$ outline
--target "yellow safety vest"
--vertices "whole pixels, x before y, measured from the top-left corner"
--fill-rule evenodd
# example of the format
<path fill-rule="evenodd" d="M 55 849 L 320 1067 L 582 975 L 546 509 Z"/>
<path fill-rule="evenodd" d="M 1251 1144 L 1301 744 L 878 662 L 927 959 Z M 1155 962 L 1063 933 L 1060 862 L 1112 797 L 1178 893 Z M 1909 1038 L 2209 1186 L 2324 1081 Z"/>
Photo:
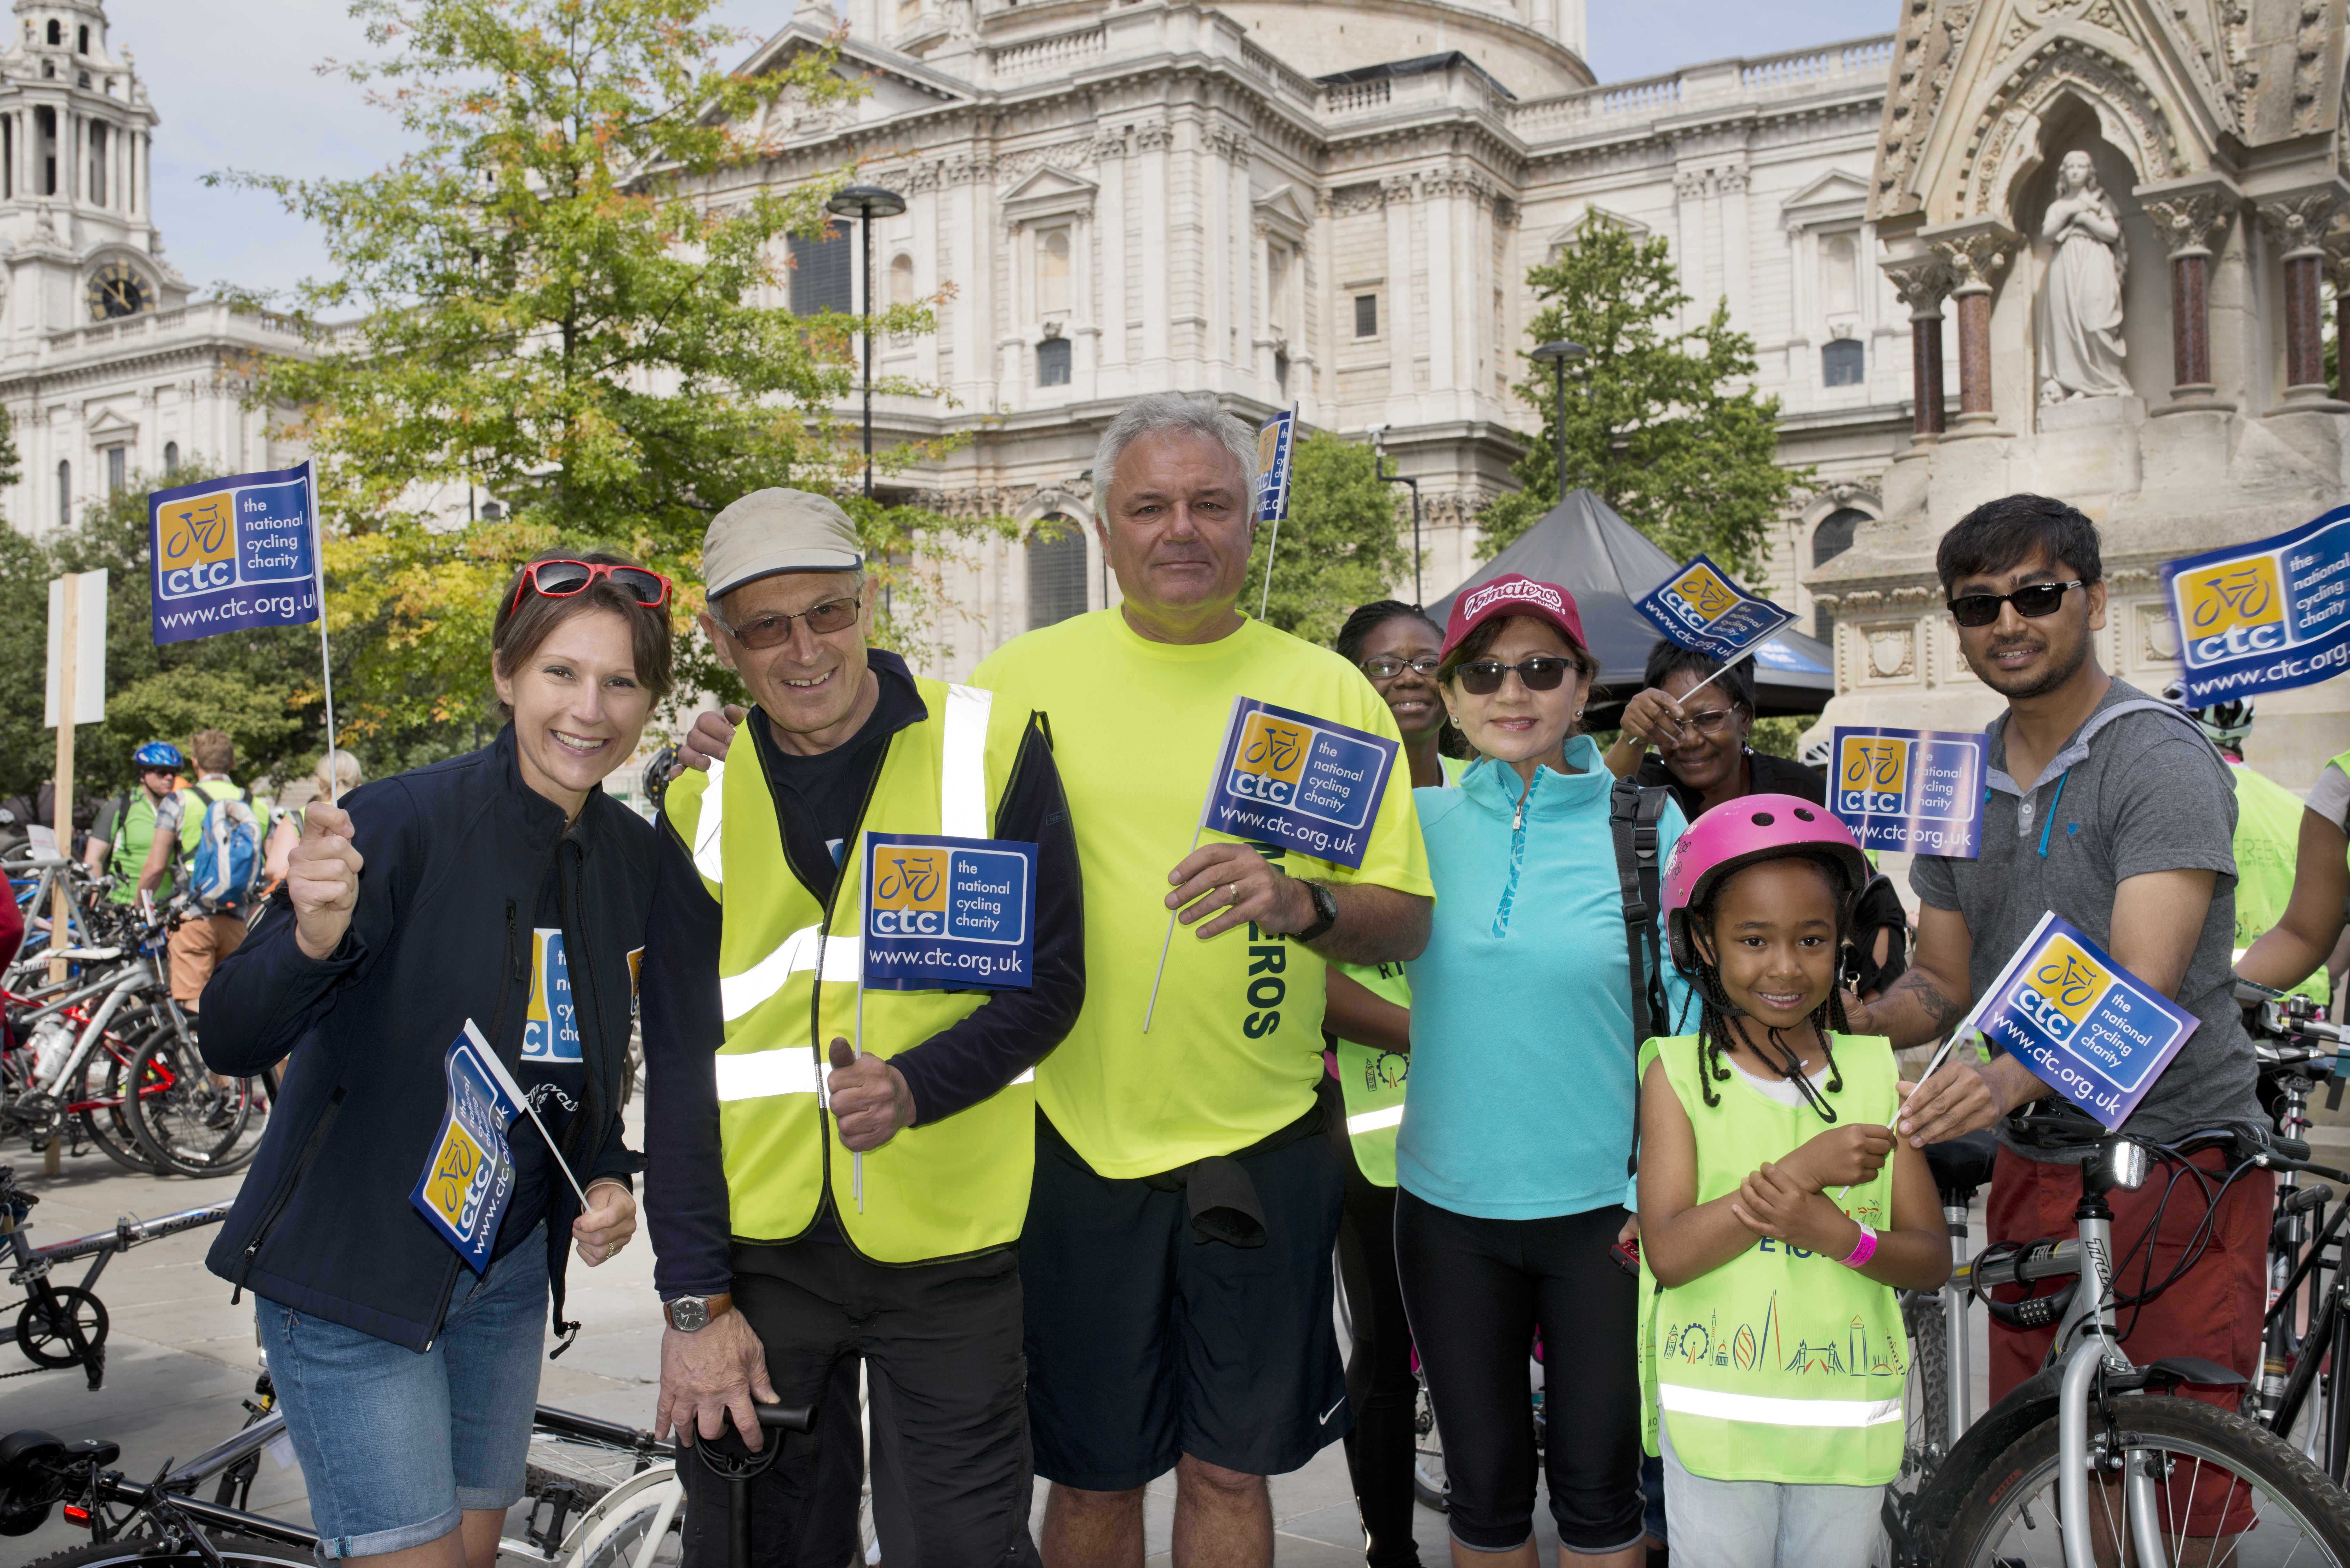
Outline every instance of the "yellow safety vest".
<path fill-rule="evenodd" d="M 997 707 L 989 691 L 916 679 L 929 717 L 891 736 L 827 905 L 818 901 L 792 868 L 784 849 L 776 802 L 747 732 L 733 763 L 685 774 L 668 789 L 663 814 L 723 910 L 720 969 L 725 1037 L 716 1057 L 721 1129 L 733 1237 L 750 1242 L 787 1242 L 810 1229 L 827 1193 L 848 1243 L 876 1262 L 901 1265 L 967 1255 L 1014 1242 L 1024 1223 L 1032 1182 L 1035 1129 L 1033 1072 L 985 1100 L 939 1122 L 908 1127 L 863 1158 L 861 1205 L 852 1193 L 851 1159 L 823 1102 L 830 1040 L 855 1035 L 863 918 L 863 836 L 866 831 L 987 837 L 1030 731 L 1045 743 L 1031 715 Z M 862 1050 L 887 1058 L 926 1041 L 985 1003 L 987 991 L 873 991 L 863 998 Z"/>

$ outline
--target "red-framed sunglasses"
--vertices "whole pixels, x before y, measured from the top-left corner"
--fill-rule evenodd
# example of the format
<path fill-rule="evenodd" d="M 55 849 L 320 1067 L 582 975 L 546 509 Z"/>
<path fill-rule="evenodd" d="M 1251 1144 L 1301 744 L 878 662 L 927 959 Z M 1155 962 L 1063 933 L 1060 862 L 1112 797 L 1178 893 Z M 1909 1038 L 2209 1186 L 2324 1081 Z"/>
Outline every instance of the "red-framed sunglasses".
<path fill-rule="evenodd" d="M 632 566 L 567 559 L 548 559 L 527 564 L 523 569 L 509 612 L 519 606 L 525 588 L 535 589 L 542 597 L 573 597 L 584 591 L 598 578 L 608 578 L 645 607 L 658 607 L 666 602 L 672 585 L 668 577 L 649 569 Z"/>

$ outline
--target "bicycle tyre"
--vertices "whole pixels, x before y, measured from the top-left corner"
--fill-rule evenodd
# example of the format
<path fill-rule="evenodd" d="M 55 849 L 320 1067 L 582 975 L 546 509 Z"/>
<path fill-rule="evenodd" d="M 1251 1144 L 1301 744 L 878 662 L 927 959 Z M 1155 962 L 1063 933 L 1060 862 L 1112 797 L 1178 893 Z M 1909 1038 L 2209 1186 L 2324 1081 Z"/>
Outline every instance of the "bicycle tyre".
<path fill-rule="evenodd" d="M 77 1118 L 94 1144 L 116 1165 L 141 1175 L 162 1175 L 166 1168 L 148 1153 L 139 1138 L 136 1124 L 130 1116 L 128 1085 L 133 1081 L 125 1059 L 135 1054 L 135 1046 L 119 1055 L 101 1043 L 78 1070 L 78 1084 L 71 1094 L 72 1100 L 112 1102 L 80 1112 Z"/>
<path fill-rule="evenodd" d="M 2293 1561 L 2350 1568 L 2350 1496 L 2333 1485 L 2309 1459 L 2272 1433 L 2250 1420 L 2182 1396 L 2123 1396 L 2114 1403 L 2125 1449 L 2157 1446 L 2220 1467 L 2220 1473 L 2249 1480 L 2286 1515 L 2287 1528 L 2296 1527 L 2329 1557 L 2303 1558 L 2295 1547 Z M 2041 1527 L 2057 1519 L 2054 1501 L 2060 1423 L 2054 1414 L 1981 1464 L 1944 1539 L 1939 1562 L 1947 1568 L 2023 1568 L 2063 1562 L 2061 1531 Z M 2046 1518 L 2035 1524 L 2030 1517 L 2033 1503 L 2044 1499 Z M 2267 1510 L 2241 1541 L 2263 1532 L 2270 1520 Z M 2095 1412 L 2089 1418 L 2094 1443 L 2103 1424 Z M 2020 1520 L 2025 1531 L 2010 1531 L 2011 1522 Z"/>
<path fill-rule="evenodd" d="M 1902 1476 L 1929 1476 L 1947 1452 L 1950 1401 L 1947 1304 L 1939 1293 L 1902 1293 L 1900 1306 L 1910 1345 L 1910 1364 L 1905 1398 L 1905 1440 Z"/>
<path fill-rule="evenodd" d="M 132 1536 L 110 1542 L 82 1544 L 36 1560 L 26 1568 L 203 1568 L 204 1558 L 192 1551 L 163 1555 L 144 1555 L 157 1545 L 153 1538 Z M 227 1568 L 316 1568 L 316 1560 L 307 1549 L 237 1535 L 209 1535 L 205 1537 Z"/>
<path fill-rule="evenodd" d="M 577 1568 L 635 1568 L 647 1532 L 655 1523 L 664 1523 L 664 1534 L 674 1534 L 675 1540 L 658 1549 L 652 1562 L 664 1566 L 678 1562 L 681 1552 L 685 1496 L 672 1464 L 660 1464 L 632 1477 L 598 1501 L 573 1530 L 560 1560 Z"/>
<path fill-rule="evenodd" d="M 130 1081 L 140 1087 L 130 1100 L 130 1120 L 145 1150 L 162 1171 L 193 1178 L 225 1175 L 242 1168 L 257 1153 L 260 1137 L 245 1137 L 257 1098 L 255 1078 L 233 1079 L 225 1090 L 215 1084 L 197 1052 L 167 1025 L 145 1041 L 132 1063 Z"/>
<path fill-rule="evenodd" d="M 1424 1376 L 1419 1380 L 1415 1407 L 1415 1442 L 1413 1485 L 1415 1500 L 1422 1506 L 1440 1513 L 1449 1511 L 1449 1480 L 1443 1453 L 1441 1438 Z"/>

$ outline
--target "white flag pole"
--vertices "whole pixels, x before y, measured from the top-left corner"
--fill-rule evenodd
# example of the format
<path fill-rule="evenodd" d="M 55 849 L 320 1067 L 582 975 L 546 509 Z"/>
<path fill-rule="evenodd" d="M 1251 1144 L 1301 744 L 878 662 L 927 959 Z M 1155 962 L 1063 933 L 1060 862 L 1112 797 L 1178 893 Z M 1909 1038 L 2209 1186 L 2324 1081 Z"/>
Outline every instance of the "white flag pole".
<path fill-rule="evenodd" d="M 1185 858 L 1196 852 L 1222 767 L 1225 749 L 1232 735 L 1234 721 L 1245 698 L 1236 695 L 1233 701 L 1232 716 L 1228 718 L 1227 728 L 1220 739 L 1215 764 L 1211 772 L 1211 784 L 1195 823 L 1195 831 Z M 1142 1033 L 1149 1033 L 1179 911 L 1170 909 L 1158 968 L 1155 973 Z"/>
<path fill-rule="evenodd" d="M 306 460 L 303 465 L 305 472 L 305 488 L 313 535 L 314 586 L 317 602 L 327 741 L 326 772 L 330 804 L 338 804 L 338 770 L 336 764 L 337 734 L 332 695 L 331 660 L 328 645 L 323 554 L 324 539 L 313 462 Z M 538 1120 L 535 1109 L 532 1119 Z"/>

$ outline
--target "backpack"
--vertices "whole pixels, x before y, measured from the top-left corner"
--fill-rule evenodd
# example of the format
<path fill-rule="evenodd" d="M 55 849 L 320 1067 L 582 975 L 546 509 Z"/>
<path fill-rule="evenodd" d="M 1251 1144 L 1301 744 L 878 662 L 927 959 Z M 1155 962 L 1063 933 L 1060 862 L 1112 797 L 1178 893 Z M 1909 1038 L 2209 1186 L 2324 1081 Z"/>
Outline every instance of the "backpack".
<path fill-rule="evenodd" d="M 209 914 L 236 910 L 252 900 L 265 867 L 260 823 L 245 792 L 231 796 L 205 797 L 190 871 L 188 889 L 195 904 Z"/>

